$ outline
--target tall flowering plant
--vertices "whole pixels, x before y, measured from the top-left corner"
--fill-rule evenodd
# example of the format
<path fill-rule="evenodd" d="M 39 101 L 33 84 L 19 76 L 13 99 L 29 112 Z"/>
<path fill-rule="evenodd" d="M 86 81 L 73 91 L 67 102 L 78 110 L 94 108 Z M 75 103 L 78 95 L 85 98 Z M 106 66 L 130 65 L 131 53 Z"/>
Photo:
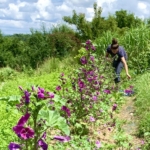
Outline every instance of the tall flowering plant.
<path fill-rule="evenodd" d="M 85 48 L 86 52 L 85 55 L 80 58 L 81 66 L 80 68 L 76 70 L 71 74 L 70 74 L 68 78 L 63 74 L 60 75 L 60 84 L 56 89 L 56 93 L 59 93 L 62 97 L 63 98 L 67 99 L 65 106 L 62 108 L 62 112 L 65 116 L 68 122 L 69 123 L 74 125 L 75 124 L 80 120 L 84 120 L 88 117 L 90 122 L 92 117 L 92 123 L 94 119 L 95 121 L 94 117 L 97 118 L 101 113 L 101 108 L 103 107 L 103 103 L 108 103 L 108 104 L 112 101 L 108 100 L 112 96 L 110 96 L 113 90 L 113 88 L 108 86 L 108 82 L 109 83 L 114 80 L 111 80 L 111 76 L 107 77 L 107 73 L 105 77 L 104 75 L 104 69 L 100 69 L 102 66 L 102 64 L 99 64 L 99 60 L 96 58 L 96 54 L 95 53 L 96 49 L 90 40 L 87 40 L 85 44 Z M 109 72 L 111 71 L 110 69 Z M 70 86 L 67 85 L 69 84 Z"/>
<path fill-rule="evenodd" d="M 47 92 L 44 88 L 38 87 L 34 87 L 34 86 L 30 89 L 25 90 L 21 87 L 19 87 L 21 91 L 22 96 L 20 101 L 21 102 L 16 105 L 17 108 L 23 115 L 19 120 L 17 124 L 12 128 L 14 132 L 18 137 L 19 138 L 18 143 L 12 142 L 8 146 L 10 150 L 20 150 L 18 149 L 24 150 L 22 149 L 29 150 L 38 150 L 38 149 L 42 150 L 46 150 L 48 149 L 47 138 L 47 132 L 51 133 L 50 132 L 49 128 L 50 129 L 56 128 L 62 130 L 65 134 L 69 135 L 69 128 L 66 123 L 66 120 L 62 117 L 60 115 L 56 110 L 55 112 L 55 107 L 51 105 L 55 102 L 54 96 L 55 97 L 54 93 L 50 92 Z"/>

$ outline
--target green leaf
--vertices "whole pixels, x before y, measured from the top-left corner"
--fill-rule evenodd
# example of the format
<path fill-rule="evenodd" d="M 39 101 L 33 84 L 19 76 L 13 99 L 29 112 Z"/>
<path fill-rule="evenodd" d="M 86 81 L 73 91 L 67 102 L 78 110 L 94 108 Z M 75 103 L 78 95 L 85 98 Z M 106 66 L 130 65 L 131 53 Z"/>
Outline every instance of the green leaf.
<path fill-rule="evenodd" d="M 41 118 L 46 120 L 46 126 L 53 128 L 57 128 L 61 130 L 67 135 L 71 134 L 70 133 L 70 131 L 65 119 L 66 118 L 61 117 L 59 113 L 57 111 L 45 110 L 40 110 L 38 117 L 39 120 Z"/>
<path fill-rule="evenodd" d="M 5 97 L 0 97 L 1 102 L 2 101 L 4 101 L 8 102 L 9 106 L 10 104 L 11 106 L 16 104 L 20 101 L 21 97 L 20 95 L 15 95 L 11 96 Z"/>
<path fill-rule="evenodd" d="M 61 105 L 65 105 L 65 99 L 60 97 L 60 96 L 55 94 L 54 98 L 53 99 L 56 103 L 60 103 Z"/>

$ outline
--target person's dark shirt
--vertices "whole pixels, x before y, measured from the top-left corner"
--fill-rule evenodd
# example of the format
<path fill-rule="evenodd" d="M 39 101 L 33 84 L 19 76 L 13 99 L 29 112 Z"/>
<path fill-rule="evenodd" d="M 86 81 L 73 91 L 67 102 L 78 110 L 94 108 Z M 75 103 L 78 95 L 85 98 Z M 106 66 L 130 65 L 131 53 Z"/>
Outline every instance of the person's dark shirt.
<path fill-rule="evenodd" d="M 118 47 L 118 51 L 115 55 L 111 50 L 111 46 L 109 45 L 107 48 L 107 53 L 108 53 L 113 57 L 114 57 L 115 60 L 120 61 L 121 61 L 121 57 L 122 57 L 126 58 L 124 59 L 127 60 L 127 56 L 126 52 L 122 46 L 120 46 Z"/>

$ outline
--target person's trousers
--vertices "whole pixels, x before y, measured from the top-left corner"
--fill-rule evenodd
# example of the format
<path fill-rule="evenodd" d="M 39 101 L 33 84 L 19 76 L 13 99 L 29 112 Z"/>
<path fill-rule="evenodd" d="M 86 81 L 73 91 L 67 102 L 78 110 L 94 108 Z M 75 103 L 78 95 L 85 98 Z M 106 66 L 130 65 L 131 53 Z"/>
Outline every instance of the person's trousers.
<path fill-rule="evenodd" d="M 114 80 L 116 82 L 114 83 L 118 83 L 122 80 L 120 78 L 120 74 L 123 68 L 123 63 L 120 61 L 116 61 L 114 60 L 112 64 L 113 68 L 114 66 L 116 76 Z"/>

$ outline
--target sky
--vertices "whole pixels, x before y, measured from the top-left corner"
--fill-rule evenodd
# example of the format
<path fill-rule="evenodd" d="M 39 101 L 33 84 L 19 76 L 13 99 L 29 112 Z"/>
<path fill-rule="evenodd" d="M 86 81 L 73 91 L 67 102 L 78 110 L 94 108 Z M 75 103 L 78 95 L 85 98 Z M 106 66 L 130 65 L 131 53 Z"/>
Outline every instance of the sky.
<path fill-rule="evenodd" d="M 63 16 L 69 16 L 71 17 L 73 13 L 72 13 L 74 9 L 78 14 L 81 13 L 85 13 L 86 18 L 89 22 L 90 21 L 94 15 L 93 6 L 94 2 L 96 2 L 98 6 L 102 7 L 102 17 L 106 17 L 110 14 L 114 14 L 116 10 L 117 11 L 122 9 L 126 10 L 131 13 L 133 13 L 137 16 L 143 19 L 145 18 L 149 18 L 150 16 L 150 0 L 0 0 L 0 29 L 2 34 L 9 34 L 9 35 L 22 33 L 25 34 L 31 33 L 31 29 L 40 30 L 44 24 L 48 31 L 48 29 L 59 24 L 63 24 Z"/>

